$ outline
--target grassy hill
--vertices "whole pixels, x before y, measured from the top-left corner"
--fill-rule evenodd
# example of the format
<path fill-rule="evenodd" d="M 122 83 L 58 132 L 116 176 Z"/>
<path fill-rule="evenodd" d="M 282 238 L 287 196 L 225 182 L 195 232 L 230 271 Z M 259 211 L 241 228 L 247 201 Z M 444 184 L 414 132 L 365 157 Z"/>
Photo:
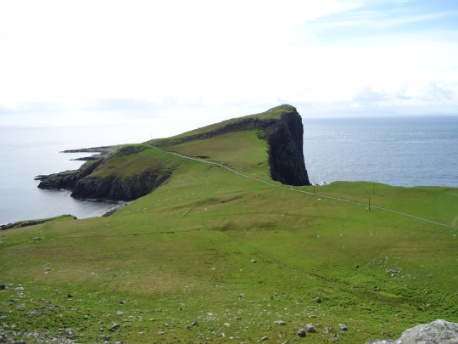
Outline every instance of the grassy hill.
<path fill-rule="evenodd" d="M 263 340 L 272 343 L 295 342 L 302 343 L 364 343 L 373 338 L 397 338 L 406 328 L 440 318 L 458 323 L 458 212 L 458 189 L 439 187 L 404 188 L 372 183 L 339 182 L 324 186 L 293 187 L 270 180 L 267 158 L 267 143 L 259 137 L 257 130 L 242 130 L 185 142 L 172 137 L 160 149 L 152 148 L 155 141 L 134 147 L 138 154 L 122 157 L 123 164 L 104 166 L 109 169 L 127 173 L 142 164 L 174 169 L 171 177 L 151 193 L 134 201 L 110 217 L 79 220 L 63 217 L 34 226 L 0 232 L 0 317 L 0 337 L 21 339 L 29 343 L 44 338 L 48 340 L 68 338 L 78 343 L 254 343 Z M 300 338 L 296 332 L 311 323 L 317 331 Z M 340 329 L 339 324 L 345 324 L 349 330 Z M 192 160 L 175 153 L 197 158 Z"/>

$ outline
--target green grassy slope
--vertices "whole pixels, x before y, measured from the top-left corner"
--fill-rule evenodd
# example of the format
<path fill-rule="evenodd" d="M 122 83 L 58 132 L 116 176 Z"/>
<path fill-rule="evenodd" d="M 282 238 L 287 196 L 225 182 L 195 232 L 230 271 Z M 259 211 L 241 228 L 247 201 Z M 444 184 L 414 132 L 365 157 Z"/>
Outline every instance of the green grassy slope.
<path fill-rule="evenodd" d="M 177 343 L 254 343 L 266 336 L 271 343 L 296 342 L 325 343 L 338 338 L 340 343 L 363 343 L 372 338 L 396 338 L 408 327 L 440 318 L 458 322 L 458 230 L 377 208 L 384 207 L 456 226 L 458 189 L 437 187 L 403 188 L 371 183 L 335 183 L 320 187 L 289 187 L 269 180 L 265 142 L 258 139 L 254 131 L 242 131 L 168 147 L 168 150 L 223 164 L 244 173 L 240 176 L 220 166 L 183 158 L 146 147 L 140 155 L 152 165 L 171 166 L 175 169 L 171 178 L 152 193 L 131 203 L 110 217 L 70 221 L 50 221 L 40 225 L 0 232 L 0 284 L 5 284 L 5 290 L 0 290 L 0 328 L 12 338 L 14 330 L 18 339 L 36 331 L 40 336 L 73 338 L 76 342 Z M 307 324 L 313 324 L 318 331 L 300 339 L 296 333 Z M 360 203 L 349 203 L 325 196 L 348 199 Z M 339 330 L 339 323 L 348 324 L 348 331 Z M 372 209 L 366 207 L 370 196 Z M 278 320 L 285 321 L 284 325 L 273 323 Z"/>
<path fill-rule="evenodd" d="M 290 105 L 285 104 L 270 109 L 266 111 L 261 113 L 227 120 L 187 132 L 168 138 L 150 140 L 149 143 L 155 146 L 168 146 L 176 144 L 189 137 L 206 133 L 220 129 L 226 126 L 243 120 L 256 119 L 263 120 L 276 119 L 280 119 L 281 113 L 284 112 L 295 111 L 295 108 Z"/>

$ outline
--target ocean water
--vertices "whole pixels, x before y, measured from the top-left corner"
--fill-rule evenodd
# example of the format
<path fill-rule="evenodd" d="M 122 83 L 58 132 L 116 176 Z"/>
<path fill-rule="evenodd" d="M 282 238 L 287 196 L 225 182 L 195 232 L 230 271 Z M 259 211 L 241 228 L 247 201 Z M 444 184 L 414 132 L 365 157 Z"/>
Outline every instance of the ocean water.
<path fill-rule="evenodd" d="M 91 200 L 74 200 L 67 191 L 55 191 L 43 190 L 36 188 L 39 182 L 34 180 L 36 175 L 49 174 L 79 168 L 84 162 L 72 160 L 80 157 L 92 155 L 89 153 L 59 153 L 63 150 L 129 143 L 137 143 L 149 140 L 151 135 L 149 130 L 141 126 L 123 125 L 87 126 L 59 127 L 0 127 L 0 224 L 4 224 L 29 219 L 39 219 L 66 214 L 70 214 L 80 218 L 99 216 L 115 206 L 114 202 L 99 202 Z"/>
<path fill-rule="evenodd" d="M 371 181 L 403 186 L 437 185 L 458 187 L 458 117 L 351 118 L 307 118 L 303 116 L 304 130 L 304 153 L 306 165 L 311 182 L 316 184 L 340 180 L 353 181 Z M 47 191 L 38 189 L 34 177 L 41 174 L 48 174 L 78 168 L 83 162 L 71 160 L 80 157 L 90 155 L 78 153 L 70 154 L 58 153 L 67 149 L 82 148 L 125 143 L 137 143 L 146 141 L 151 138 L 151 131 L 143 126 L 134 123 L 130 125 L 120 125 L 81 127 L 22 128 L 0 127 L 0 224 L 29 219 L 37 219 L 66 214 L 71 214 L 79 218 L 99 216 L 115 205 L 109 202 L 74 200 L 67 191 Z"/>
<path fill-rule="evenodd" d="M 451 186 L 458 187 L 458 116 L 435 116 L 417 117 L 353 118 L 304 118 L 304 153 L 306 165 L 311 182 L 315 184 L 328 183 L 335 181 L 370 181 L 399 186 Z"/>

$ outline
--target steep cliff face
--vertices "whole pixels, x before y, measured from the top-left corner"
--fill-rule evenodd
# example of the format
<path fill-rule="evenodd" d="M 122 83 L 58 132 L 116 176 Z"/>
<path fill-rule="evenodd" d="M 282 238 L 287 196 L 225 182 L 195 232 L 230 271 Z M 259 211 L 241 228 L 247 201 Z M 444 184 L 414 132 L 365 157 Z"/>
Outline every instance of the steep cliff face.
<path fill-rule="evenodd" d="M 72 193 L 72 197 L 79 198 L 99 198 L 115 200 L 123 200 L 127 201 L 136 199 L 149 193 L 159 186 L 171 176 L 172 171 L 148 170 L 140 174 L 133 176 L 124 178 L 114 175 L 101 178 L 89 176 L 78 181 L 75 186 Z"/>
<path fill-rule="evenodd" d="M 67 189 L 72 191 L 72 196 L 78 198 L 108 199 L 117 200 L 133 200 L 149 193 L 170 178 L 177 164 L 175 159 L 173 163 L 167 160 L 169 154 L 165 153 L 161 156 L 156 156 L 159 152 L 152 148 L 150 144 L 125 146 L 114 153 L 106 153 L 95 160 L 86 162 L 79 170 L 64 172 L 35 178 L 41 181 L 38 187 L 45 189 Z M 267 141 L 268 145 L 268 160 L 271 178 L 284 184 L 297 186 L 310 184 L 304 161 L 303 150 L 303 129 L 302 118 L 294 107 L 287 105 L 271 109 L 265 113 L 246 117 L 199 132 L 155 142 L 151 141 L 151 145 L 159 145 L 164 148 L 181 143 L 213 137 L 227 133 L 243 130 L 254 130 L 258 132 L 258 137 Z"/>
<path fill-rule="evenodd" d="M 309 185 L 310 183 L 306 169 L 303 152 L 303 128 L 302 119 L 295 109 L 292 111 L 282 113 L 280 121 L 271 127 L 266 137 L 269 145 L 269 162 L 271 177 L 274 181 L 279 181 L 284 184 L 297 186 L 304 185 Z"/>
<path fill-rule="evenodd" d="M 94 172 L 98 167 L 104 163 L 104 157 L 100 157 L 98 158 L 87 162 L 82 165 L 78 170 L 66 171 L 52 174 L 48 175 L 40 175 L 34 178 L 40 181 L 38 188 L 45 189 L 53 190 L 58 189 L 73 190 L 73 189 L 79 181 Z"/>

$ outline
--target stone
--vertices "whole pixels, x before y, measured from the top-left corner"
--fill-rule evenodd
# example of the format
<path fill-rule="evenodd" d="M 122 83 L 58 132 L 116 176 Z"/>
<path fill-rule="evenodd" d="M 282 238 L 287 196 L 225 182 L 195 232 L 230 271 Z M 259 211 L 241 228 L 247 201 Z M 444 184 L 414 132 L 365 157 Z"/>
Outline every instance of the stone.
<path fill-rule="evenodd" d="M 115 330 L 119 329 L 120 325 L 114 322 L 112 322 L 112 326 L 108 329 L 113 332 L 113 331 L 117 331 Z"/>
<path fill-rule="evenodd" d="M 297 333 L 299 337 L 305 337 L 306 335 L 306 331 L 305 329 L 301 329 L 297 331 L 299 332 Z"/>
<path fill-rule="evenodd" d="M 38 310 L 34 309 L 35 310 L 30 311 L 28 314 L 29 317 L 37 317 L 39 314 Z"/>
<path fill-rule="evenodd" d="M 392 340 L 372 340 L 367 343 L 370 344 L 407 344 L 430 343 L 453 344 L 458 343 L 458 323 L 454 323 L 439 319 L 434 321 L 431 323 L 418 325 L 403 332 L 400 338 L 394 341 Z"/>
<path fill-rule="evenodd" d="M 307 324 L 305 328 L 305 331 L 310 333 L 314 333 L 316 332 L 316 328 L 311 324 Z"/>
<path fill-rule="evenodd" d="M 326 326 L 324 330 L 324 332 L 325 334 L 334 333 L 334 328 L 331 326 Z"/>
<path fill-rule="evenodd" d="M 280 325 L 284 325 L 287 323 L 285 321 L 281 320 L 278 320 L 274 321 L 274 324 Z"/>
<path fill-rule="evenodd" d="M 0 284 L 0 290 L 5 290 L 6 289 L 6 285 L 4 284 Z"/>
<path fill-rule="evenodd" d="M 338 325 L 339 329 L 339 330 L 344 331 L 348 331 L 348 326 L 345 324 L 342 323 Z"/>
<path fill-rule="evenodd" d="M 187 326 L 187 329 L 192 329 L 190 328 L 195 327 L 199 326 L 199 323 L 196 321 L 194 321 L 193 323 Z"/>

